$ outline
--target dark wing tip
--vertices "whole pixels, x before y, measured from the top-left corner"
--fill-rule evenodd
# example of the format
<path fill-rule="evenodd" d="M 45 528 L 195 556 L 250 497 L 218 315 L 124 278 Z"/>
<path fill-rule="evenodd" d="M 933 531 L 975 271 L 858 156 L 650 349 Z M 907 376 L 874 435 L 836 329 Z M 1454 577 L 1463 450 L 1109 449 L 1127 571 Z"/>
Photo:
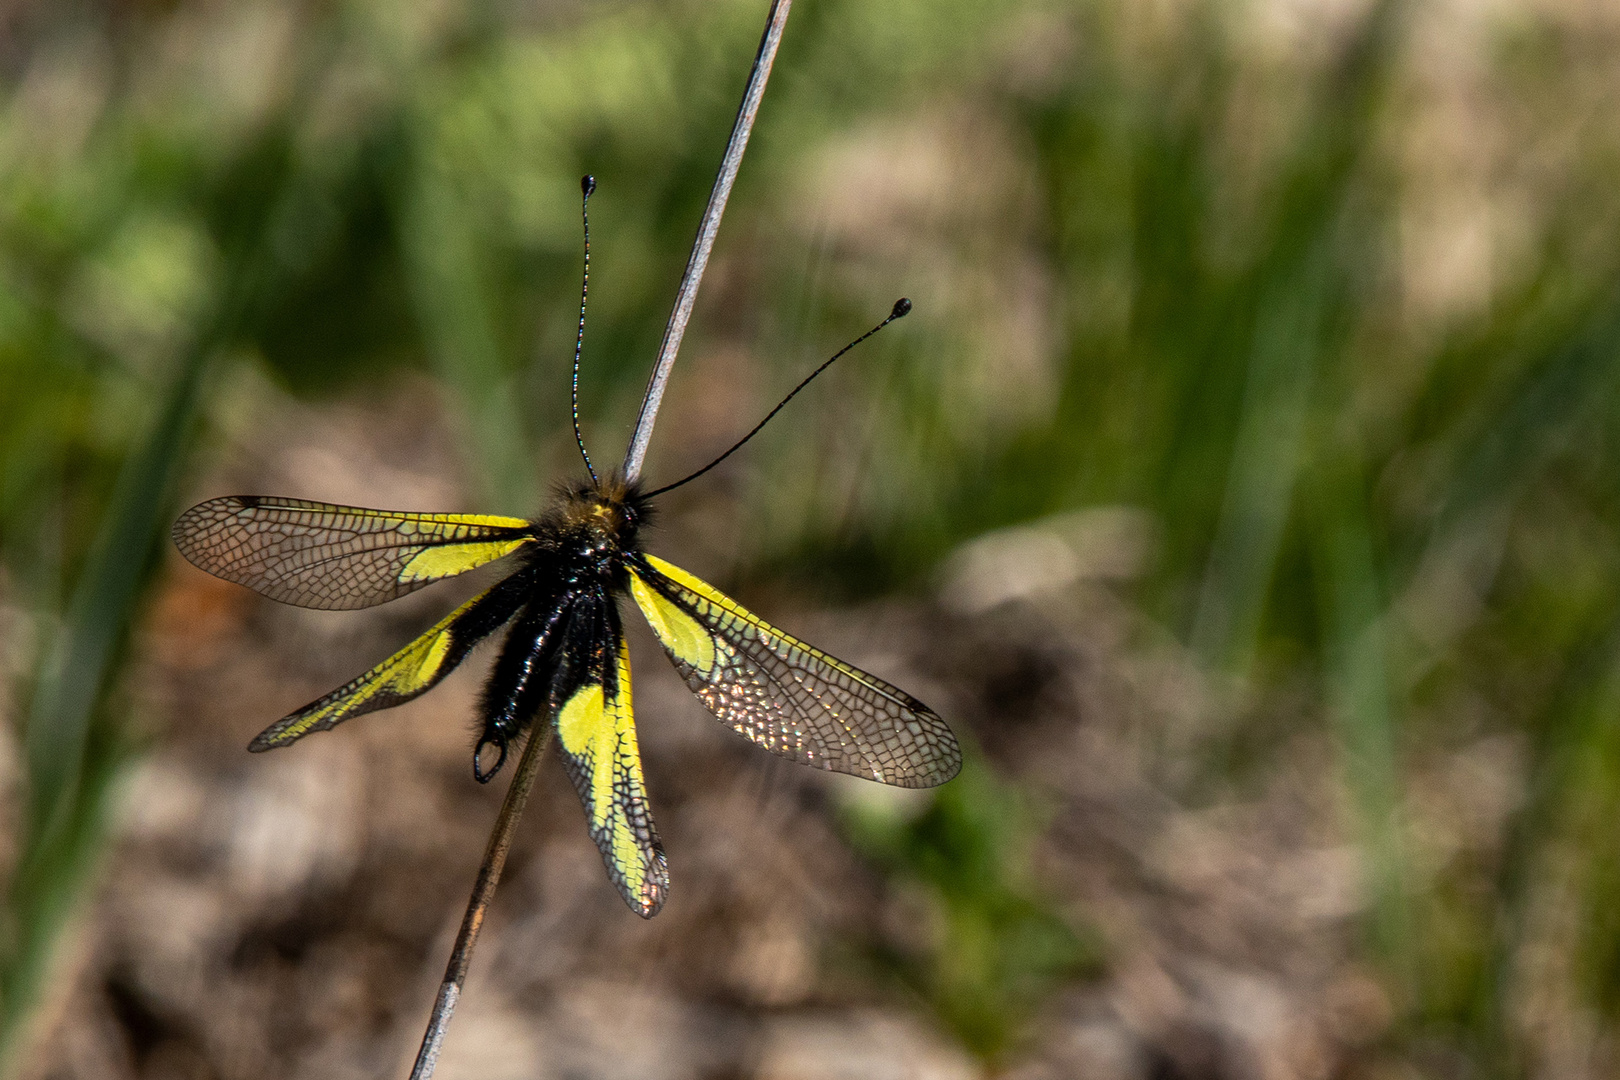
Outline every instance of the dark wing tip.
<path fill-rule="evenodd" d="M 249 752 L 259 753 L 289 745 L 309 732 L 305 731 L 290 739 L 281 736 L 295 722 L 303 718 L 320 700 L 306 707 L 284 717 L 272 724 L 256 735 L 247 748 Z"/>
<path fill-rule="evenodd" d="M 633 911 L 644 919 L 650 919 L 659 913 L 667 899 L 669 884 L 669 876 L 666 856 L 660 843 L 654 842 L 654 861 L 648 872 L 646 880 L 643 885 L 640 897 L 633 902 L 627 894 L 626 899 Z"/>

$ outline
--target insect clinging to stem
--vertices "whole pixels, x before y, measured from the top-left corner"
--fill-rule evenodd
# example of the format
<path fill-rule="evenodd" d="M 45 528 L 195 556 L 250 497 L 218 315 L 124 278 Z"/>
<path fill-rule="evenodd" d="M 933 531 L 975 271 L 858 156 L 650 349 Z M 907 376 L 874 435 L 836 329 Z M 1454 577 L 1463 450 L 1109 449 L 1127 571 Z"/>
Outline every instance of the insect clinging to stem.
<path fill-rule="evenodd" d="M 178 519 L 171 534 L 183 556 L 202 569 L 284 603 L 319 609 L 356 609 L 377 605 L 496 560 L 510 559 L 511 571 L 380 664 L 266 728 L 248 749 L 271 750 L 356 716 L 408 702 L 438 684 L 482 639 L 509 628 L 480 699 L 474 775 L 485 783 L 503 766 L 510 747 L 541 718 L 554 725 L 561 754 L 610 877 L 631 909 L 649 918 L 665 903 L 669 881 L 666 859 L 649 810 L 631 703 L 630 667 L 618 602 L 629 595 L 687 685 L 717 719 L 751 741 L 788 760 L 902 787 L 931 787 L 954 777 L 962 764 L 958 744 L 942 718 L 909 694 L 772 626 L 709 584 L 644 550 L 639 539 L 656 497 L 701 476 L 741 447 L 817 375 L 855 346 L 911 310 L 903 298 L 880 324 L 843 348 L 798 384 L 757 426 L 714 461 L 683 479 L 649 492 L 614 475 L 597 475 L 579 428 L 578 383 L 589 282 L 588 206 L 595 179 L 582 179 L 585 268 L 572 380 L 574 434 L 588 475 L 537 518 L 384 511 L 265 496 L 226 496 L 195 505 Z"/>

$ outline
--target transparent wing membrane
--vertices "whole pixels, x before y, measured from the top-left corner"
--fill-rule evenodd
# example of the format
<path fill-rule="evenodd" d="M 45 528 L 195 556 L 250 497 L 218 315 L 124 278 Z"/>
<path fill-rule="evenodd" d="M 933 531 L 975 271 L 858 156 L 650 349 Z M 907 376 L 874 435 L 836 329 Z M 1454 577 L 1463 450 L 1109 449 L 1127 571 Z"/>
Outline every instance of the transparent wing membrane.
<path fill-rule="evenodd" d="M 425 514 L 374 510 L 275 497 L 232 496 L 209 500 L 188 510 L 175 524 L 172 536 L 181 553 L 197 567 L 286 604 L 328 610 L 364 608 L 391 600 L 443 578 L 456 575 L 515 552 L 534 537 L 529 522 L 519 518 L 463 514 Z"/>
<path fill-rule="evenodd" d="M 886 682 L 811 647 L 767 623 L 701 580 L 654 556 L 638 556 L 631 569 L 631 593 L 688 686 L 721 721 L 760 746 L 794 761 L 903 787 L 930 787 L 944 782 L 960 771 L 960 747 L 942 719 L 920 702 Z"/>

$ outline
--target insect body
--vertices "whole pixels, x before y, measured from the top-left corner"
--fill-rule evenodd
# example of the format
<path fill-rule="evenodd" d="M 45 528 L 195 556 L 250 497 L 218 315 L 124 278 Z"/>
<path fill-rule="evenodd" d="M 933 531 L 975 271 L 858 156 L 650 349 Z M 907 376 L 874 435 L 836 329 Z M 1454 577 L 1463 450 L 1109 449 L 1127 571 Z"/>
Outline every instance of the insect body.
<path fill-rule="evenodd" d="M 691 690 L 721 722 L 775 754 L 809 765 L 906 787 L 930 787 L 954 777 L 962 760 L 952 732 L 936 714 L 908 694 L 779 631 L 703 581 L 641 550 L 638 530 L 648 521 L 651 498 L 705 474 L 741 447 L 817 375 L 858 344 L 912 309 L 902 298 L 885 320 L 809 374 L 750 432 L 702 470 L 648 494 L 613 477 L 599 478 L 585 449 L 578 418 L 578 380 L 589 279 L 588 201 L 596 181 L 582 178 L 585 268 L 573 373 L 574 432 L 590 481 L 565 493 L 541 519 L 381 511 L 273 497 L 232 496 L 210 500 L 188 510 L 174 525 L 173 539 L 184 556 L 200 568 L 285 603 L 325 610 L 369 607 L 496 560 L 513 559 L 511 572 L 379 665 L 272 725 L 251 741 L 250 751 L 271 750 L 355 716 L 401 704 L 437 685 L 482 640 L 510 626 L 479 703 L 481 732 L 472 763 L 477 780 L 489 781 L 536 718 L 554 724 L 565 766 L 584 804 L 591 834 L 628 906 L 646 918 L 658 912 L 667 894 L 668 868 L 648 807 L 631 701 L 630 670 L 618 602 L 628 592 Z"/>
<path fill-rule="evenodd" d="M 668 892 L 667 865 L 648 806 L 632 708 L 629 664 L 618 601 L 628 593 L 688 686 L 718 719 L 760 746 L 797 762 L 905 787 L 935 786 L 955 776 L 961 761 L 958 744 L 940 717 L 903 691 L 809 646 L 765 622 L 698 578 L 640 549 L 638 535 L 649 514 L 648 497 L 609 477 L 566 492 L 551 512 L 538 519 L 378 511 L 280 498 L 235 496 L 209 500 L 184 513 L 172 531 L 179 550 L 198 567 L 283 602 L 322 609 L 352 609 L 378 604 L 498 559 L 512 559 L 512 572 L 373 669 L 278 721 L 252 740 L 251 751 L 275 748 L 358 715 L 403 703 L 434 687 L 482 639 L 510 626 L 480 702 L 481 736 L 473 757 L 476 778 L 487 782 L 537 716 L 555 725 L 562 758 L 584 805 L 590 830 L 612 879 L 631 908 L 646 918 L 658 912 Z"/>

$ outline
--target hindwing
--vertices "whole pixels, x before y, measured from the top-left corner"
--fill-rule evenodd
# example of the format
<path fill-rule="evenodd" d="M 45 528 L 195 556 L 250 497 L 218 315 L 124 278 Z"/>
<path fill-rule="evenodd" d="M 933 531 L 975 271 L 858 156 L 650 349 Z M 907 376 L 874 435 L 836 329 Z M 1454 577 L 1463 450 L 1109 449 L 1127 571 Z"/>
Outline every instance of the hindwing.
<path fill-rule="evenodd" d="M 882 680 L 826 654 L 776 628 L 698 578 L 658 558 L 636 555 L 631 563 L 631 593 L 686 684 L 717 718 L 745 737 L 776 754 L 801 763 L 904 787 L 930 787 L 944 782 L 959 772 L 962 754 L 946 723 L 920 701 Z"/>
<path fill-rule="evenodd" d="M 253 740 L 248 749 L 258 752 L 285 745 L 313 731 L 327 730 L 352 717 L 402 704 L 431 689 L 462 661 L 474 645 L 512 619 L 530 586 L 529 575 L 520 570 L 464 604 L 377 666 L 268 727 Z"/>
<path fill-rule="evenodd" d="M 617 610 L 605 592 L 592 592 L 574 602 L 553 681 L 552 706 L 561 757 L 584 806 L 591 836 L 599 847 L 610 878 L 632 910 L 647 919 L 657 913 L 667 896 L 668 876 L 666 858 L 650 814 L 632 707 L 629 657 Z"/>
<path fill-rule="evenodd" d="M 432 514 L 375 510 L 276 497 L 230 496 L 209 500 L 186 511 L 175 524 L 171 536 L 182 554 L 197 567 L 287 604 L 316 609 L 356 609 L 387 602 L 445 577 L 457 575 L 515 552 L 534 539 L 531 523 L 519 518 L 465 514 Z"/>

